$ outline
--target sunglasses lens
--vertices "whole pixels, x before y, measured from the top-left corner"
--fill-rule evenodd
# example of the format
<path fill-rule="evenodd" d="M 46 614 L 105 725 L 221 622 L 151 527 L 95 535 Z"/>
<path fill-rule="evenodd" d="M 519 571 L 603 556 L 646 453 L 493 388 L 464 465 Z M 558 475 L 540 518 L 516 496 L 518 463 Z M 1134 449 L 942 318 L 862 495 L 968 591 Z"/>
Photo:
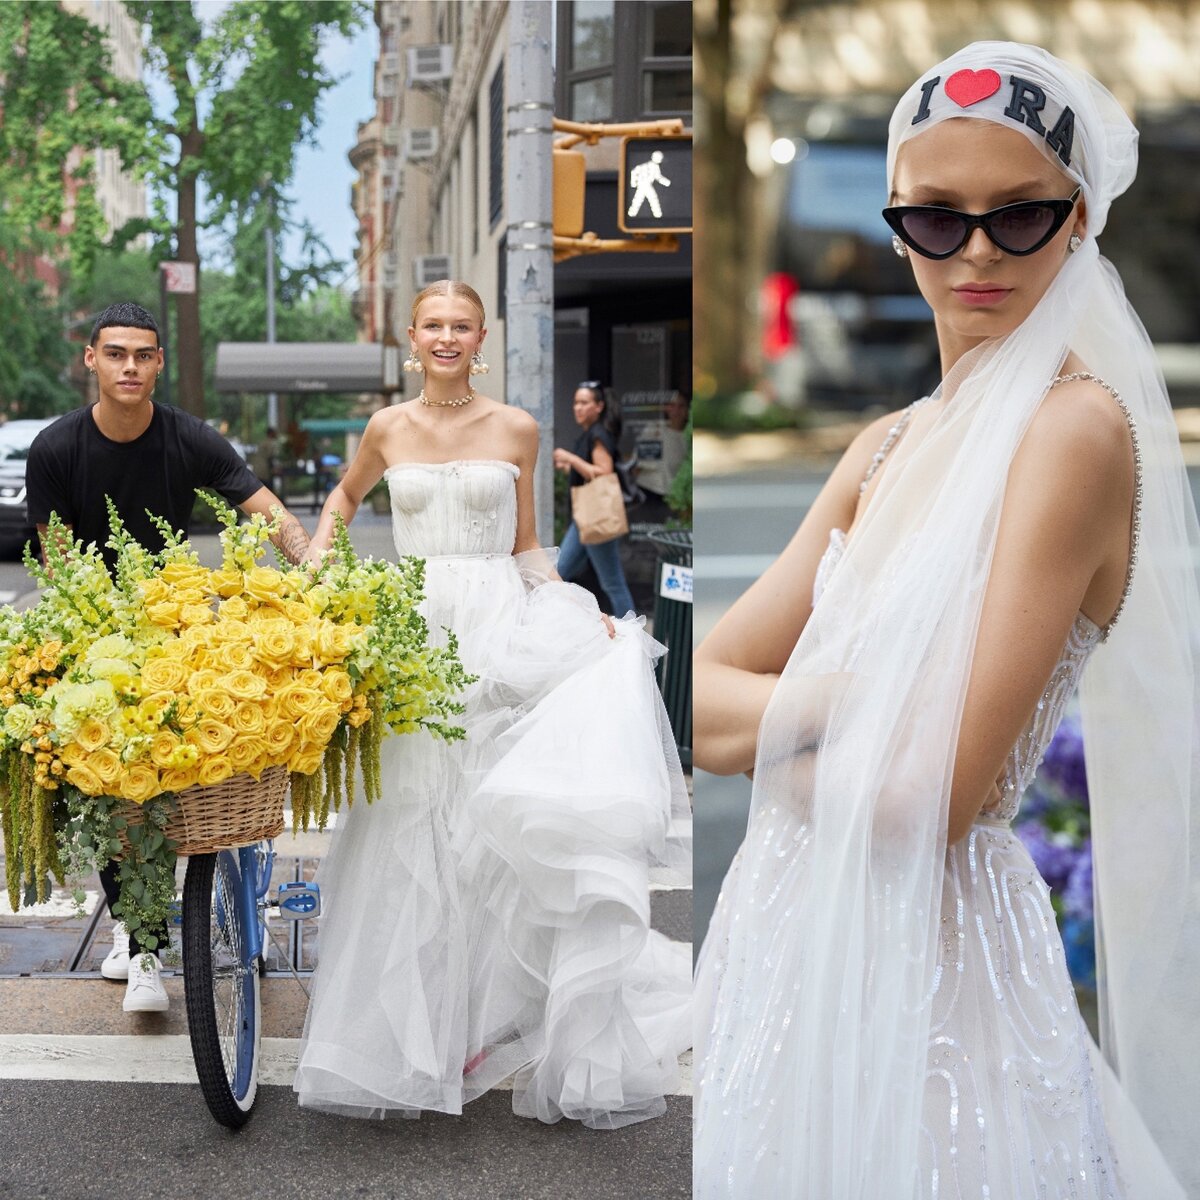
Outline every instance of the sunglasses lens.
<path fill-rule="evenodd" d="M 1043 205 L 1033 203 L 1016 207 L 990 220 L 988 231 L 995 243 L 1003 249 L 1019 253 L 1029 250 L 1045 238 L 1052 231 L 1056 215 L 1053 209 Z"/>
<path fill-rule="evenodd" d="M 965 224 L 959 215 L 951 211 L 941 212 L 925 210 L 903 214 L 902 224 L 907 237 L 918 247 L 930 254 L 941 255 L 950 253 L 962 243 L 965 231 Z"/>

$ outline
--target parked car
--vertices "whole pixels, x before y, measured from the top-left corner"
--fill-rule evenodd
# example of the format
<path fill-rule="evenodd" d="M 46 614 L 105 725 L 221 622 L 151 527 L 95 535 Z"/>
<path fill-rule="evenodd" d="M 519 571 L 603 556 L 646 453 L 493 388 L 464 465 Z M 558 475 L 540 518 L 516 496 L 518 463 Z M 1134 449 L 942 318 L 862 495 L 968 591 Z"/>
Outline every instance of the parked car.
<path fill-rule="evenodd" d="M 38 434 L 54 422 L 58 417 L 43 419 L 24 419 L 10 421 L 0 426 L 0 555 L 6 558 L 19 557 L 26 542 L 36 537 L 36 528 L 30 523 L 26 499 L 25 470 L 30 447 Z"/>

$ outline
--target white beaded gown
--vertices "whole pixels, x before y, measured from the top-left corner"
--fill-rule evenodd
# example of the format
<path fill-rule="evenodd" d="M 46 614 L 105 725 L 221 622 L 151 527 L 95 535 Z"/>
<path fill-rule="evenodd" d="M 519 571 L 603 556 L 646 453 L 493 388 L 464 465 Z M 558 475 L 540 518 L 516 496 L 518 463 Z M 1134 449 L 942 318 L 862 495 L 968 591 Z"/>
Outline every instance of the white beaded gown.
<path fill-rule="evenodd" d="M 690 952 L 649 928 L 651 875 L 690 880 L 688 800 L 677 756 L 652 671 L 661 649 L 634 618 L 615 622 L 618 636 L 609 640 L 592 597 L 576 586 L 546 580 L 540 551 L 532 567 L 514 557 L 517 466 L 497 460 L 442 464 L 402 464 L 388 469 L 396 553 L 427 558 L 425 615 L 433 638 L 452 627 L 464 666 L 479 679 L 465 692 L 467 738 L 449 745 L 423 733 L 385 738 L 382 751 L 383 797 L 342 811 L 330 853 L 317 874 L 322 894 L 317 967 L 294 1086 L 301 1105 L 356 1116 L 418 1115 L 425 1108 L 450 1113 L 512 1076 L 514 1112 L 549 1122 L 568 1116 L 595 1128 L 613 1128 L 660 1114 L 678 1085 L 678 1055 L 690 1045 Z"/>
<path fill-rule="evenodd" d="M 911 1190 L 896 1179 L 879 1180 L 877 1196 L 927 1200 L 1122 1200 L 1127 1194 L 1102 1113 L 1101 1075 L 1107 1102 L 1109 1076 L 1079 1010 L 1046 884 L 1010 824 L 1063 716 L 1090 655 L 1108 633 L 1080 612 L 1036 708 L 1006 762 L 1000 798 L 983 810 L 967 836 L 947 849 L 936 957 L 928 983 L 932 1001 L 921 1123 L 918 1182 Z M 729 1053 L 714 1041 L 712 1014 L 721 987 L 737 987 L 739 971 L 728 955 L 731 922 L 738 920 L 754 934 L 746 955 L 780 956 L 776 889 L 765 879 L 755 889 L 763 911 L 729 905 L 742 858 L 740 851 L 730 868 L 713 916 L 697 969 L 697 1087 L 720 1089 Z M 699 1133 L 707 1144 L 697 1154 L 696 1198 L 824 1200 L 801 1192 L 774 1172 L 775 1146 L 789 1134 L 772 1126 L 770 1114 L 731 1112 Z M 746 838 L 770 839 L 781 861 L 801 866 L 811 837 L 802 820 L 780 803 L 761 812 Z M 814 581 L 814 603 L 843 556 L 847 537 L 834 529 Z M 745 996 L 743 1010 L 749 1028 L 763 1006 L 788 1004 L 786 980 L 775 997 Z M 792 1029 L 789 1036 L 818 1036 L 817 1032 Z M 763 1026 L 778 1029 L 780 1023 L 764 1017 Z M 758 1054 L 772 1053 L 760 1037 Z"/>

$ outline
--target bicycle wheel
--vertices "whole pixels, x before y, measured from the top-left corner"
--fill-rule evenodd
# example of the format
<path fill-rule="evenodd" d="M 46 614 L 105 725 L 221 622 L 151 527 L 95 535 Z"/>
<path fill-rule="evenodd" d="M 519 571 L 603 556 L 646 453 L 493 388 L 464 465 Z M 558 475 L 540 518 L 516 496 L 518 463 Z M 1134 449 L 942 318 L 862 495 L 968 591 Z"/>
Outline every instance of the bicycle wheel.
<path fill-rule="evenodd" d="M 260 981 L 257 957 L 249 957 L 249 922 L 257 920 L 256 906 L 245 902 L 239 858 L 235 852 L 224 851 L 214 854 L 194 855 L 188 860 L 183 899 L 183 972 L 190 1039 L 202 1093 L 215 1120 L 232 1129 L 240 1128 L 248 1118 L 256 1096 L 261 1019 Z"/>

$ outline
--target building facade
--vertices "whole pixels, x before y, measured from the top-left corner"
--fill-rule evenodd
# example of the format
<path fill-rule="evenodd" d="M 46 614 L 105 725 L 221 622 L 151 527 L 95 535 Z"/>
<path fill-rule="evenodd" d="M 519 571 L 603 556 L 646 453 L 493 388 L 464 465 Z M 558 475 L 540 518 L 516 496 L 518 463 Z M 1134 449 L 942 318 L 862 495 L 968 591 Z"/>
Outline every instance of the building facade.
<path fill-rule="evenodd" d="M 378 0 L 373 11 L 379 32 L 374 115 L 362 125 L 351 159 L 356 168 L 355 207 L 359 222 L 358 269 L 360 284 L 355 310 L 363 340 L 395 339 L 406 345 L 412 298 L 427 282 L 446 277 L 462 278 L 477 289 L 487 308 L 492 371 L 487 377 L 488 394 L 505 400 L 504 357 L 506 106 L 506 62 L 511 8 L 502 0 Z M 576 382 L 596 378 L 609 386 L 626 419 L 625 454 L 633 456 L 639 427 L 657 418 L 673 390 L 690 391 L 691 335 L 691 238 L 684 236 L 676 253 L 608 253 L 569 260 L 554 266 L 554 444 L 570 446 L 577 433 L 570 405 Z M 573 121 L 613 123 L 678 118 L 691 125 L 691 4 L 676 0 L 574 0 L 553 6 L 554 115 Z M 617 228 L 618 140 L 610 137 L 587 149 L 586 228 L 602 237 L 622 237 Z M 648 576 L 633 560 L 631 574 Z M 630 560 L 646 556 L 633 545 Z"/>

